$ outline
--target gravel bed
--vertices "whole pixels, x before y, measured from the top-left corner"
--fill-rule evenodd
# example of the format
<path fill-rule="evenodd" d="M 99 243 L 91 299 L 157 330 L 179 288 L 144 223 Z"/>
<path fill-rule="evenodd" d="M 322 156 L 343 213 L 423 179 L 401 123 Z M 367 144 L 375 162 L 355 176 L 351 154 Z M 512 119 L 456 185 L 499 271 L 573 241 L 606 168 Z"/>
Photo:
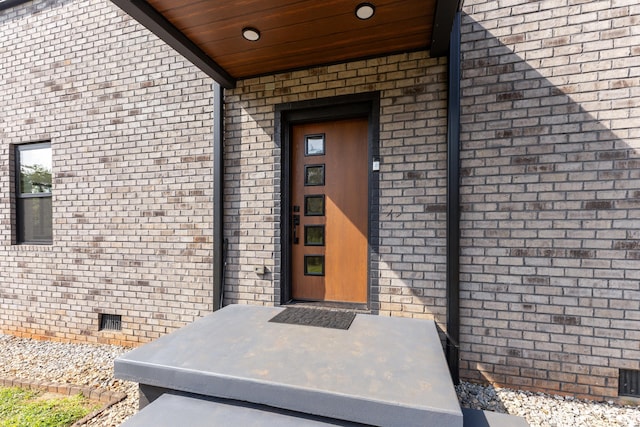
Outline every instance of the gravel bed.
<path fill-rule="evenodd" d="M 461 383 L 456 389 L 462 407 L 487 410 L 515 415 L 523 417 L 527 420 L 531 427 L 640 427 L 640 406 L 625 406 L 617 405 L 611 402 L 595 402 L 559 396 L 478 385 L 465 382 Z"/>
<path fill-rule="evenodd" d="M 110 427 L 119 425 L 136 412 L 138 399 L 137 384 L 113 378 L 113 360 L 130 349 L 107 345 L 75 344 L 39 341 L 0 335 L 0 376 L 10 378 L 18 378 L 47 381 L 64 384 L 93 387 L 128 394 L 126 399 L 108 409 L 84 425 L 94 427 Z"/>
<path fill-rule="evenodd" d="M 138 399 L 137 384 L 119 380 L 113 378 L 113 362 L 116 357 L 126 352 L 127 348 L 107 345 L 73 344 L 46 342 L 0 335 L 0 376 L 49 381 L 58 383 L 93 387 L 126 393 L 127 398 L 86 423 L 89 427 L 113 427 L 119 425 L 136 412 Z M 622 406 L 605 402 L 599 403 L 538 393 L 497 388 L 463 382 L 456 388 L 462 407 L 495 411 L 524 417 L 532 427 L 640 427 L 640 406 Z"/>

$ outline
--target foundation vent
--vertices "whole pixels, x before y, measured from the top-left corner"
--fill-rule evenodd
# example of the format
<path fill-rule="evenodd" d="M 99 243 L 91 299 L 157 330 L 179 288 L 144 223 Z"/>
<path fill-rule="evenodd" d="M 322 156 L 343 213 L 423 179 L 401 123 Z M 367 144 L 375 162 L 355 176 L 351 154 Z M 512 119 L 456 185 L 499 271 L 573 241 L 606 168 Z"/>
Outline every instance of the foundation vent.
<path fill-rule="evenodd" d="M 629 370 L 619 369 L 619 390 L 618 394 L 621 396 L 640 397 L 640 370 Z"/>
<path fill-rule="evenodd" d="M 122 324 L 121 315 L 109 314 L 100 314 L 99 321 L 99 330 L 103 330 L 120 331 L 122 328 Z"/>

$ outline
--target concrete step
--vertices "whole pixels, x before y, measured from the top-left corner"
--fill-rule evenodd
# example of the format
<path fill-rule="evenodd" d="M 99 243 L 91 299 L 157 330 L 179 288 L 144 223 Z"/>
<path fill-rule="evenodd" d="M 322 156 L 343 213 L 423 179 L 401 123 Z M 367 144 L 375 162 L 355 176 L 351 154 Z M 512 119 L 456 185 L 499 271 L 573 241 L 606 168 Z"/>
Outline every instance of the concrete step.
<path fill-rule="evenodd" d="M 191 396 L 178 395 L 166 393 L 124 423 L 120 427 L 172 427 L 181 425 L 195 427 L 228 426 L 259 427 L 319 427 L 326 426 L 362 427 L 366 425 L 340 420 L 335 420 L 313 416 L 256 405 Z M 464 421 L 464 427 L 528 427 L 524 419 L 503 414 L 467 409 L 463 409 Z"/>
<path fill-rule="evenodd" d="M 142 395 L 141 404 L 157 402 L 139 413 L 139 417 L 170 417 L 171 408 L 189 408 L 178 412 L 181 417 L 204 410 L 212 417 L 253 417 L 258 410 L 269 414 L 267 419 L 274 419 L 274 424 L 292 417 L 323 424 L 328 418 L 335 425 L 365 425 L 399 427 L 425 426 L 463 427 L 463 416 L 449 373 L 434 321 L 385 317 L 357 314 L 348 330 L 270 322 L 283 308 L 236 305 L 226 307 L 175 332 L 123 355 L 115 361 L 115 377 L 139 383 Z M 183 396 L 169 397 L 166 393 Z"/>
<path fill-rule="evenodd" d="M 332 426 L 361 427 L 364 425 L 340 420 L 337 424 L 334 420 L 256 405 L 235 403 L 205 399 L 192 396 L 183 396 L 166 393 L 124 423 L 119 427 L 172 427 L 181 426 L 198 427 L 229 426 L 256 427 L 315 427 Z"/>
<path fill-rule="evenodd" d="M 489 411 L 485 411 L 463 408 L 464 423 L 464 427 L 529 427 L 529 425 L 524 418 L 511 415 L 498 413 Z"/>

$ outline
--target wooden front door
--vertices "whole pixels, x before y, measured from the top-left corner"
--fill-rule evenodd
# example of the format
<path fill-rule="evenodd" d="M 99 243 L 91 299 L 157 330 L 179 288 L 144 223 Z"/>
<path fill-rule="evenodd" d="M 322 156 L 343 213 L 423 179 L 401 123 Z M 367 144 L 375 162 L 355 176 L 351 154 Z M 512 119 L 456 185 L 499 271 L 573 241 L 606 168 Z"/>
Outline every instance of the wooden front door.
<path fill-rule="evenodd" d="M 295 300 L 367 303 L 368 244 L 368 122 L 365 118 L 296 125 L 292 129 L 291 202 L 292 228 L 292 296 Z"/>

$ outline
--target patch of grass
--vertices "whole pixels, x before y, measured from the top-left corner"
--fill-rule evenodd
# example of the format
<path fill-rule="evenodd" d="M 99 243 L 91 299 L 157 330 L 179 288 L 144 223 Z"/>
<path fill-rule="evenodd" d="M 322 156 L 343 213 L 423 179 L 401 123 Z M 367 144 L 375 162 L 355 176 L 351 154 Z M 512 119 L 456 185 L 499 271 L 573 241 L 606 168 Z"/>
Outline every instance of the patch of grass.
<path fill-rule="evenodd" d="M 81 395 L 69 397 L 43 398 L 41 392 L 23 389 L 15 388 L 0 388 L 0 427 L 67 427 L 97 408 Z"/>

